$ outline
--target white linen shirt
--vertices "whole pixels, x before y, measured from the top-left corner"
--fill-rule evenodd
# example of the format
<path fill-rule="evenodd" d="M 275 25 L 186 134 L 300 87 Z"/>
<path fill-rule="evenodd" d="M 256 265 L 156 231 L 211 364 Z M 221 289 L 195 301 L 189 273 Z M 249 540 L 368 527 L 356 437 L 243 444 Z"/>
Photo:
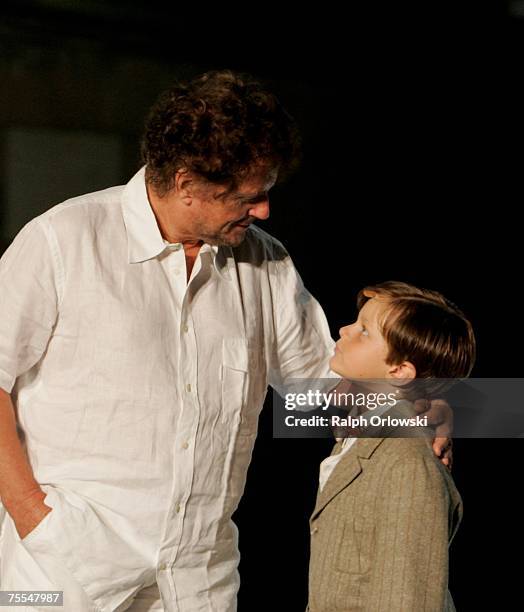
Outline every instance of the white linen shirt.
<path fill-rule="evenodd" d="M 74 198 L 57 205 L 24 226 L 0 261 L 0 386 L 12 395 L 35 477 L 47 495 L 44 502 L 54 509 L 21 541 L 29 551 L 52 549 L 82 585 L 97 611 L 111 612 L 141 588 L 157 581 L 166 612 L 235 611 L 239 583 L 237 529 L 231 519 L 242 494 L 257 430 L 258 418 L 269 383 L 278 389 L 290 378 L 333 378 L 328 363 L 334 344 L 322 309 L 305 288 L 283 244 L 253 225 L 238 248 L 202 246 L 188 283 L 183 246 L 165 244 L 147 197 L 143 167 L 128 184 Z"/>

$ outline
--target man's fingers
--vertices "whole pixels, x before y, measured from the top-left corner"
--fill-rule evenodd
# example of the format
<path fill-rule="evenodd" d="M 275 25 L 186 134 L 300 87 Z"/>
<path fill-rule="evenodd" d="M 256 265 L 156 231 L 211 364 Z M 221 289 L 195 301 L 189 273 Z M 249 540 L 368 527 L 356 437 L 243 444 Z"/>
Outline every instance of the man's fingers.
<path fill-rule="evenodd" d="M 431 403 L 429 400 L 423 399 L 418 399 L 413 402 L 414 410 L 418 413 L 423 413 L 429 410 Z"/>
<path fill-rule="evenodd" d="M 448 410 L 451 410 L 448 404 L 443 400 L 434 400 L 432 401 L 424 399 L 419 399 L 414 402 L 415 411 L 427 418 L 428 425 L 435 426 L 445 421 L 448 414 Z"/>
<path fill-rule="evenodd" d="M 453 462 L 453 455 L 452 446 L 450 446 L 444 451 L 444 455 L 442 459 L 442 463 L 451 471 Z"/>
<path fill-rule="evenodd" d="M 447 437 L 436 437 L 433 442 L 433 450 L 435 454 L 439 457 L 443 457 L 446 450 L 451 449 L 451 439 Z"/>
<path fill-rule="evenodd" d="M 451 437 L 453 430 L 453 424 L 452 419 L 450 421 L 446 420 L 437 425 L 434 430 L 436 438 L 441 438 L 448 439 Z"/>
<path fill-rule="evenodd" d="M 453 428 L 453 411 L 446 400 L 438 399 L 430 401 L 424 399 L 420 399 L 413 403 L 416 411 L 427 419 L 427 425 L 433 427 L 435 436 L 432 447 L 435 454 L 441 461 L 450 471 L 452 466 L 452 439 L 451 439 Z"/>
<path fill-rule="evenodd" d="M 447 437 L 451 435 L 453 428 L 453 412 L 447 401 L 440 399 L 431 400 L 419 399 L 414 402 L 414 407 L 416 412 L 427 419 L 427 425 L 436 427 L 435 435 L 439 437 Z"/>
<path fill-rule="evenodd" d="M 447 457 L 444 457 L 441 461 L 446 467 L 450 472 L 452 469 L 452 459 Z"/>
<path fill-rule="evenodd" d="M 436 455 L 447 468 L 451 471 L 452 467 L 453 459 L 452 443 L 452 439 L 447 437 L 438 437 L 434 439 L 432 448 Z"/>

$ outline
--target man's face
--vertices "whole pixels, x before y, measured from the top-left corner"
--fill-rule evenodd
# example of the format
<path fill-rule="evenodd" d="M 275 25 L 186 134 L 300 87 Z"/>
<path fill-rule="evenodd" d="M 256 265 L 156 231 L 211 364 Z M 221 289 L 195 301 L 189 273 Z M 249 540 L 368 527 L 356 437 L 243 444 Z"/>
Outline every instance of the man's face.
<path fill-rule="evenodd" d="M 379 322 L 387 305 L 385 301 L 374 297 L 366 302 L 359 313 L 357 321 L 340 329 L 340 338 L 336 344 L 335 352 L 330 361 L 331 369 L 346 378 L 355 379 L 383 379 L 389 377 L 388 373 L 389 367 L 386 363 L 388 347 L 379 327 Z"/>
<path fill-rule="evenodd" d="M 250 175 L 231 193 L 224 195 L 227 189 L 214 186 L 202 187 L 194 191 L 191 218 L 191 230 L 194 235 L 208 244 L 229 246 L 234 247 L 240 245 L 244 238 L 249 225 L 258 219 L 263 220 L 269 217 L 269 191 L 276 182 L 278 170 L 265 167 L 260 167 Z"/>

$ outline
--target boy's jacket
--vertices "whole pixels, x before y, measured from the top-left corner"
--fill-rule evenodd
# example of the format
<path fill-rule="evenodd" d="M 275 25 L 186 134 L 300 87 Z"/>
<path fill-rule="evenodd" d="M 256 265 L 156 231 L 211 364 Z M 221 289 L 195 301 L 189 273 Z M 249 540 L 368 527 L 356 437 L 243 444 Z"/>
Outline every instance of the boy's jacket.
<path fill-rule="evenodd" d="M 456 532 L 462 516 L 462 500 L 448 471 L 435 456 L 431 446 L 433 437 L 420 437 L 404 429 L 402 433 L 413 437 L 388 437 L 395 434 L 395 427 L 381 431 L 388 436 L 359 438 L 340 460 L 318 496 L 310 521 L 311 537 L 311 553 L 309 577 L 309 612 L 439 612 L 456 610 L 448 590 L 448 547 Z M 405 406 L 399 406 L 395 415 L 411 413 Z M 331 455 L 337 454 L 343 448 L 338 441 Z"/>

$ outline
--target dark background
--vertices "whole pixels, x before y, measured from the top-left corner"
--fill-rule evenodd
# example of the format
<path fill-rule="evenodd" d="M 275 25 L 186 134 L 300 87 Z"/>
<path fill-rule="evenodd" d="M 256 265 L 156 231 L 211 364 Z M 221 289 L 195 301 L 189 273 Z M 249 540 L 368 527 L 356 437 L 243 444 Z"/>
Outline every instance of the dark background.
<path fill-rule="evenodd" d="M 79 178 L 61 149 L 34 161 L 34 168 L 12 167 L 13 143 L 22 134 L 73 134 L 77 142 L 102 143 L 111 142 L 118 152 L 111 176 L 113 184 L 125 183 L 139 167 L 138 144 L 145 114 L 159 92 L 177 78 L 185 78 L 210 69 L 226 67 L 250 72 L 268 83 L 300 124 L 306 152 L 302 168 L 287 184 L 274 188 L 271 217 L 263 226 L 286 244 L 308 288 L 323 306 L 335 337 L 339 327 L 353 319 L 355 293 L 365 284 L 388 279 L 403 280 L 441 291 L 471 317 L 479 343 L 475 377 L 521 377 L 521 275 L 522 127 L 523 120 L 524 2 L 456 3 L 448 9 L 439 3 L 405 9 L 371 3 L 366 13 L 357 2 L 348 14 L 324 4 L 283 17 L 282 9 L 259 4 L 228 14 L 201 6 L 198 16 L 154 2 L 61 1 L 4 2 L 0 11 L 0 240 L 4 248 L 27 220 L 65 198 L 104 187 L 99 166 Z M 331 451 L 326 440 L 273 440 L 269 393 L 244 497 L 235 518 L 240 530 L 241 568 L 240 612 L 255 609 L 303 611 L 307 598 L 308 516 L 314 505 L 319 462 Z M 453 474 L 464 501 L 465 517 L 451 549 L 450 586 L 458 611 L 519 606 L 519 562 L 508 557 L 521 549 L 521 440 L 455 440 Z M 17 201 L 16 193 L 40 193 L 33 176 L 52 173 L 44 200 Z"/>

